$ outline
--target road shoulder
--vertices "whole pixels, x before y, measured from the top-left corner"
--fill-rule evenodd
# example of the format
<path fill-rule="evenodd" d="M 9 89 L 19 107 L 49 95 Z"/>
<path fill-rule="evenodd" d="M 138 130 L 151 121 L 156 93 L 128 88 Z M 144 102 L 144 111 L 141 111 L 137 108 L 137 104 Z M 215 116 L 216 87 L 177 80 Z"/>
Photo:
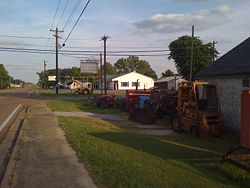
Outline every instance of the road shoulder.
<path fill-rule="evenodd" d="M 20 134 L 18 140 L 14 153 L 9 164 L 3 185 L 3 187 L 51 187 L 55 188 L 72 187 L 85 187 L 89 188 L 96 187 L 82 163 L 79 162 L 76 154 L 67 142 L 64 133 L 58 125 L 57 119 L 45 104 L 31 106 L 31 107 Z"/>

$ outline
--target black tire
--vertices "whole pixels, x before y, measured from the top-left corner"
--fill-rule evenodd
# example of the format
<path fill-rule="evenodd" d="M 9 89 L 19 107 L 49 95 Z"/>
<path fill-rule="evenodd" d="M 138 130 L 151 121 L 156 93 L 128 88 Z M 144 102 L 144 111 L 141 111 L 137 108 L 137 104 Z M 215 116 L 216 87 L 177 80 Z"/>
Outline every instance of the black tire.
<path fill-rule="evenodd" d="M 106 100 L 102 100 L 101 99 L 100 104 L 101 109 L 103 109 L 107 107 L 107 101 Z"/>
<path fill-rule="evenodd" d="M 94 108 L 95 107 L 99 107 L 98 101 L 94 98 L 93 103 Z"/>
<path fill-rule="evenodd" d="M 182 129 L 182 125 L 181 120 L 177 115 L 175 118 L 174 116 L 172 127 L 175 132 L 179 133 L 183 131 Z"/>

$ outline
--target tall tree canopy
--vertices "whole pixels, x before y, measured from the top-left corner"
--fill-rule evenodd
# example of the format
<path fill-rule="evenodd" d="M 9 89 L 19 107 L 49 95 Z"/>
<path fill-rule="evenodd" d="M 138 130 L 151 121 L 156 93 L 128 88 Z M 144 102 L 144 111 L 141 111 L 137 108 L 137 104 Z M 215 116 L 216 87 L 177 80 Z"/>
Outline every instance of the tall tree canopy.
<path fill-rule="evenodd" d="M 170 43 L 169 47 L 170 51 L 170 54 L 168 58 L 170 60 L 174 60 L 179 75 L 183 76 L 186 79 L 188 79 L 190 75 L 191 49 L 192 37 L 188 36 L 184 36 L 180 37 L 176 40 Z M 217 57 L 218 53 L 213 47 L 213 44 L 211 43 L 204 44 L 200 39 L 195 37 L 193 40 L 193 59 L 192 74 L 192 78 L 200 71 L 208 66 L 213 61 L 213 57 Z"/>
<path fill-rule="evenodd" d="M 106 63 L 106 74 L 109 75 L 116 75 L 117 73 L 117 72 L 115 68 L 111 63 L 107 62 Z M 98 75 L 100 75 L 100 69 L 98 69 Z"/>
<path fill-rule="evenodd" d="M 0 89 L 4 89 L 10 86 L 10 78 L 11 78 L 8 73 L 3 64 L 0 64 Z"/>
<path fill-rule="evenodd" d="M 175 75 L 174 72 L 169 69 L 168 69 L 164 72 L 162 72 L 162 76 L 165 77 L 174 76 Z"/>
<path fill-rule="evenodd" d="M 148 62 L 144 60 L 140 60 L 139 57 L 135 56 L 129 56 L 128 58 L 124 58 L 118 59 L 114 66 L 116 70 L 119 74 L 125 74 L 134 71 L 156 79 L 157 77 L 157 76 L 154 70 L 153 70 Z"/>

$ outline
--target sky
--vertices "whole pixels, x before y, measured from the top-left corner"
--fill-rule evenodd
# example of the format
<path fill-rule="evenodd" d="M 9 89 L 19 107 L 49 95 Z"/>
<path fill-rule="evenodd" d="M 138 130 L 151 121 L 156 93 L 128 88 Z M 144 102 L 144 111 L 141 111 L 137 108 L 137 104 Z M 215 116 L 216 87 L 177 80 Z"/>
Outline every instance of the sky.
<path fill-rule="evenodd" d="M 43 71 L 43 62 L 46 61 L 47 69 L 55 69 L 55 55 L 40 53 L 35 54 L 3 51 L 3 49 L 10 48 L 48 50 L 55 50 L 55 40 L 52 33 L 48 30 L 57 28 L 65 32 L 60 33 L 61 38 L 59 42 L 61 46 L 65 41 L 65 46 L 61 50 L 80 50 L 95 51 L 95 54 L 80 54 L 73 56 L 63 55 L 59 55 L 59 68 L 80 67 L 80 59 L 91 58 L 99 59 L 98 53 L 103 51 L 103 42 L 100 38 L 105 35 L 110 37 L 107 41 L 107 51 L 168 50 L 168 45 L 173 41 L 184 35 L 191 35 L 191 29 L 193 24 L 195 28 L 195 36 L 198 37 L 205 43 L 216 41 L 216 48 L 219 52 L 221 56 L 250 36 L 249 10 L 250 4 L 250 0 L 139 0 L 91 0 L 89 4 L 78 23 L 67 40 L 65 40 L 88 0 L 11 0 L 0 0 L 0 23 L 1 27 L 0 34 L 0 63 L 4 65 L 7 70 L 12 77 L 26 81 L 36 83 L 38 80 L 37 72 Z M 152 53 L 161 55 L 159 56 L 140 56 L 141 59 L 147 60 L 159 76 L 166 70 L 170 69 L 176 72 L 174 62 L 168 60 L 168 52 Z M 122 56 L 108 56 L 107 61 L 113 64 Z M 142 53 L 128 52 L 124 55 L 142 55 Z M 58 1 L 60 3 L 57 10 Z"/>

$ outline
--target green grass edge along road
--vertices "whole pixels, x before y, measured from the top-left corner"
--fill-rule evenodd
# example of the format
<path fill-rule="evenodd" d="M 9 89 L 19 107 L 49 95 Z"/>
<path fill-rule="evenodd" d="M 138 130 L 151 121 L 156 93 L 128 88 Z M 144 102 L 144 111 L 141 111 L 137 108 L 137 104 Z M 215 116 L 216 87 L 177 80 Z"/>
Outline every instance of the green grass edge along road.
<path fill-rule="evenodd" d="M 50 101 L 48 103 L 48 107 L 53 111 L 62 111 L 75 112 L 73 111 L 81 112 L 81 111 L 94 113 L 101 114 L 106 114 L 119 115 L 124 116 L 122 115 L 127 115 L 127 113 L 114 108 L 108 108 L 104 109 L 93 107 L 93 100 L 91 99 L 87 99 L 83 100 L 78 100 L 70 101 L 72 100 L 66 101 L 60 101 L 56 100 Z"/>
<path fill-rule="evenodd" d="M 139 188 L 146 187 L 150 188 L 181 187 L 249 187 L 250 183 L 250 175 L 244 171 L 226 163 L 220 164 L 221 157 L 234 142 L 229 138 L 194 138 L 189 135 L 183 134 L 174 134 L 163 137 L 149 136 L 135 133 L 133 129 L 128 128 L 125 123 L 114 123 L 92 118 L 81 118 L 59 117 L 59 124 L 64 131 L 69 143 L 77 153 L 79 160 L 86 165 L 92 177 L 99 187 L 122 188 Z M 81 105 L 82 102 L 71 101 L 69 110 L 84 110 Z M 51 101 L 47 104 L 54 110 L 60 110 L 60 107 L 56 106 L 55 101 Z M 69 109 L 64 105 L 65 101 L 57 101 L 58 106 L 60 102 L 65 108 L 62 110 Z"/>

